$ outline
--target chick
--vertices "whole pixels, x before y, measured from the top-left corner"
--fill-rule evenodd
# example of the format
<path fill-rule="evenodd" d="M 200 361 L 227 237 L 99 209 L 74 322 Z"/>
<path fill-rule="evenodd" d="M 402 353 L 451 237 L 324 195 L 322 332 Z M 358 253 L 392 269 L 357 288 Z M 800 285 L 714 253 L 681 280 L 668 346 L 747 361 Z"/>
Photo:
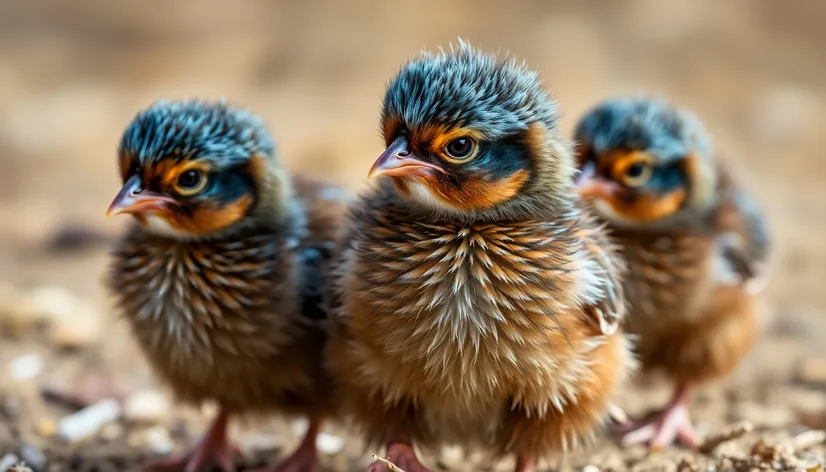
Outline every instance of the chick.
<path fill-rule="evenodd" d="M 630 311 L 626 323 L 628 331 L 639 336 L 637 349 L 645 369 L 662 369 L 677 383 L 673 399 L 659 414 L 626 429 L 623 443 L 649 442 L 655 449 L 678 440 L 693 447 L 699 443 L 690 420 L 687 403 L 692 386 L 728 375 L 751 347 L 756 335 L 755 295 L 763 284 L 769 245 L 768 231 L 758 207 L 739 189 L 722 161 L 714 157 L 706 131 L 695 117 L 666 103 L 647 99 L 618 99 L 606 101 L 587 113 L 576 128 L 579 167 L 578 192 L 590 199 L 597 214 L 608 224 L 623 251 L 629 270 L 624 285 Z"/>
<path fill-rule="evenodd" d="M 150 469 L 182 469 L 193 472 L 212 462 L 225 471 L 233 471 L 232 446 L 227 437 L 227 422 L 233 414 L 279 412 L 309 418 L 310 428 L 299 448 L 277 471 L 316 470 L 315 438 L 320 422 L 335 410 L 334 398 L 329 395 L 330 379 L 323 366 L 326 337 L 322 278 L 334 244 L 334 235 L 346 215 L 346 194 L 337 188 L 290 176 L 276 156 L 273 142 L 258 117 L 220 102 L 160 102 L 139 113 L 126 129 L 119 146 L 119 161 L 123 187 L 112 203 L 107 214 L 131 213 L 135 221 L 115 251 L 110 283 L 118 303 L 149 363 L 180 401 L 196 405 L 210 398 L 220 404 L 218 415 L 200 443 L 184 455 L 147 464 Z"/>
<path fill-rule="evenodd" d="M 332 269 L 330 361 L 344 406 L 373 448 L 384 444 L 389 460 L 408 472 L 430 471 L 418 459 L 412 445 L 433 448 L 448 444 L 480 448 L 495 458 L 514 455 L 518 472 L 533 471 L 536 460 L 562 450 L 591 435 L 603 420 L 632 363 L 627 340 L 616 328 L 625 311 L 619 281 L 622 268 L 614 256 L 614 248 L 591 217 L 582 211 L 571 184 L 576 165 L 565 141 L 557 133 L 557 106 L 543 89 L 536 73 L 511 60 L 500 60 L 463 44 L 436 55 L 424 53 L 404 67 L 386 88 L 380 125 L 387 148 L 368 173 L 380 182 L 354 203 Z M 378 461 L 370 466 L 370 472 L 386 471 Z"/>

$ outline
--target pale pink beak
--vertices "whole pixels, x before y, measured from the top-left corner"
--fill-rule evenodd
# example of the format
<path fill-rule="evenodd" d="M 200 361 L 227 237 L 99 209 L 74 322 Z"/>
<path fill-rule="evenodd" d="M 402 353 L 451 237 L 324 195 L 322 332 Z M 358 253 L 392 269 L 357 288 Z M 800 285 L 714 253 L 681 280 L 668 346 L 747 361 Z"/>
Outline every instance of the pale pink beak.
<path fill-rule="evenodd" d="M 175 203 L 175 200 L 141 188 L 141 179 L 137 176 L 132 176 L 124 185 L 114 199 L 106 212 L 106 216 L 109 217 L 124 213 L 132 213 L 130 214 L 143 213 L 160 209 Z"/>
<path fill-rule="evenodd" d="M 409 152 L 407 141 L 402 135 L 393 141 L 376 161 L 368 173 L 368 178 L 372 178 L 384 175 L 396 177 L 430 176 L 435 172 L 447 173 L 444 169 L 434 164 L 422 161 L 420 158 Z"/>

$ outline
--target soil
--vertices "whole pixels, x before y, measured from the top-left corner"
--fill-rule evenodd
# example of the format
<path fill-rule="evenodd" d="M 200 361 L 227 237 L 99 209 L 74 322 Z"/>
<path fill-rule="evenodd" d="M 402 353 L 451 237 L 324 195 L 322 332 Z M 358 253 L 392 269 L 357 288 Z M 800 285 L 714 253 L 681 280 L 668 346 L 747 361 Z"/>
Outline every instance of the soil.
<path fill-rule="evenodd" d="M 118 185 L 114 150 L 123 128 L 137 110 L 163 97 L 221 97 L 254 108 L 272 125 L 282 157 L 293 170 L 335 179 L 357 191 L 364 183 L 364 174 L 382 148 L 376 130 L 383 86 L 402 62 L 420 50 L 466 38 L 486 49 L 510 51 L 538 69 L 561 103 L 565 133 L 584 110 L 603 97 L 644 91 L 689 106 L 705 120 L 719 150 L 729 158 L 768 214 L 775 239 L 772 280 L 766 292 L 761 341 L 733 376 L 695 392 L 691 412 L 702 435 L 723 435 L 748 421 L 751 431 L 698 453 L 674 446 L 652 454 L 642 447 L 621 449 L 607 438 L 546 467 L 588 470 L 820 470 L 826 451 L 821 431 L 826 426 L 826 192 L 821 154 L 826 147 L 826 58 L 826 2 L 775 2 L 771 0 L 693 1 L 529 1 L 509 3 L 490 0 L 397 2 L 251 0 L 243 3 L 203 0 L 129 2 L 28 0 L 0 3 L 0 320 L 0 469 L 21 458 L 36 470 L 118 471 L 170 447 L 178 451 L 197 438 L 208 414 L 176 407 L 148 422 L 117 420 L 83 440 L 67 441 L 54 432 L 62 418 L 89 402 L 142 389 L 161 389 L 141 359 L 102 287 L 108 249 L 125 221 L 102 216 Z M 275 421 L 234 424 L 232 433 L 246 452 L 243 466 L 261 465 L 296 444 L 299 425 Z M 333 424 L 330 448 L 323 458 L 326 470 L 364 470 L 371 453 Z M 669 393 L 667 383 L 651 378 L 626 392 L 622 404 L 633 417 L 665 403 Z M 427 460 L 445 470 L 507 470 L 509 464 L 483 465 L 461 451 L 449 449 Z M 67 297 L 78 301 L 70 312 L 54 306 Z M 342 449 L 334 439 L 347 439 Z"/>

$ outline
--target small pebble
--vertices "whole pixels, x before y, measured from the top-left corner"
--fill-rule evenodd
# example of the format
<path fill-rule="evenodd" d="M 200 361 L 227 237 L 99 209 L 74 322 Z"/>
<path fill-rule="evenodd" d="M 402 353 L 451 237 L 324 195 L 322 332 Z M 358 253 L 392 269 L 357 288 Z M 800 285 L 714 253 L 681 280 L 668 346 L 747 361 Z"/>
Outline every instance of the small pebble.
<path fill-rule="evenodd" d="M 24 443 L 20 449 L 22 460 L 33 468 L 38 470 L 43 468 L 46 463 L 46 459 L 42 451 L 33 445 Z"/>
<path fill-rule="evenodd" d="M 51 321 L 71 317 L 75 314 L 79 304 L 79 299 L 69 290 L 63 287 L 51 286 L 43 286 L 30 290 L 27 295 L 29 314 L 35 319 L 41 321 Z"/>
<path fill-rule="evenodd" d="M 58 433 L 65 439 L 71 442 L 78 441 L 97 433 L 107 423 L 115 420 L 119 417 L 121 410 L 119 403 L 111 399 L 107 399 L 83 409 L 60 420 L 58 427 Z"/>
<path fill-rule="evenodd" d="M 308 420 L 301 418 L 303 419 L 297 419 L 291 422 L 291 427 L 292 432 L 296 436 L 303 436 L 307 432 L 309 425 Z"/>
<path fill-rule="evenodd" d="M 23 292 L 4 285 L 0 290 L 0 324 L 6 333 L 18 336 L 32 329 L 40 324 L 73 318 L 82 307 L 81 302 L 72 292 L 62 287 L 48 286 L 38 287 L 27 292 Z"/>
<path fill-rule="evenodd" d="M 122 426 L 115 422 L 110 422 L 102 427 L 99 434 L 100 438 L 106 441 L 112 441 L 117 439 L 123 436 L 124 431 Z"/>
<path fill-rule="evenodd" d="M 53 436 L 57 433 L 57 424 L 51 419 L 44 418 L 39 420 L 35 423 L 35 432 L 40 436 L 45 438 L 49 438 Z"/>
<path fill-rule="evenodd" d="M 153 390 L 145 390 L 134 393 L 125 400 L 123 414 L 125 419 L 132 422 L 147 423 L 153 424 L 161 422 L 169 418 L 171 406 L 166 396 L 161 392 Z"/>
<path fill-rule="evenodd" d="M 582 472 L 600 472 L 600 469 L 596 465 L 590 464 L 583 467 Z"/>
<path fill-rule="evenodd" d="M 148 447 L 153 453 L 161 455 L 170 453 L 173 449 L 173 442 L 167 429 L 161 426 L 155 426 L 144 431 L 144 439 Z"/>
<path fill-rule="evenodd" d="M 76 349 L 86 347 L 92 345 L 100 339 L 102 335 L 102 326 L 100 314 L 90 306 L 82 306 L 81 304 L 73 315 L 62 319 L 57 320 L 49 327 L 49 338 L 53 345 L 61 349 Z"/>
<path fill-rule="evenodd" d="M 37 354 L 27 354 L 12 359 L 9 366 L 10 370 L 10 376 L 16 380 L 27 380 L 38 376 L 42 371 L 44 367 L 44 362 L 41 356 Z"/>
<path fill-rule="evenodd" d="M 329 433 L 322 432 L 317 435 L 316 444 L 319 451 L 325 454 L 332 455 L 339 453 L 343 450 L 345 442 L 343 438 Z"/>
<path fill-rule="evenodd" d="M 276 450 L 278 447 L 278 441 L 275 436 L 264 434 L 246 434 L 239 439 L 239 446 L 243 455 L 247 456 L 262 452 L 270 452 Z"/>
<path fill-rule="evenodd" d="M 446 446 L 441 449 L 440 460 L 446 467 L 453 469 L 458 468 L 465 460 L 465 454 L 463 448 L 452 445 L 450 446 Z"/>

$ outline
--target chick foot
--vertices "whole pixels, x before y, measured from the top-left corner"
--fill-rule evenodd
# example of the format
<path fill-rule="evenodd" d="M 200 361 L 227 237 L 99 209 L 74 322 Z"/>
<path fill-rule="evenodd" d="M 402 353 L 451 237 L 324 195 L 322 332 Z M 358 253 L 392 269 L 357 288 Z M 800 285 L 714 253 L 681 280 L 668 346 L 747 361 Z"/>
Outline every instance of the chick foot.
<path fill-rule="evenodd" d="M 522 455 L 517 456 L 517 460 L 515 468 L 515 472 L 535 472 L 535 460 L 528 456 Z"/>
<path fill-rule="evenodd" d="M 316 446 L 316 440 L 320 426 L 320 422 L 316 420 L 311 420 L 307 431 L 301 443 L 295 451 L 286 459 L 278 465 L 274 467 L 253 470 L 249 472 L 318 472 L 320 469 L 318 462 Z"/>
<path fill-rule="evenodd" d="M 433 470 L 426 467 L 419 461 L 411 443 L 405 442 L 394 442 L 387 445 L 387 460 L 406 472 L 434 472 Z M 367 472 L 391 472 L 383 462 L 376 460 L 368 466 Z"/>
<path fill-rule="evenodd" d="M 677 441 L 686 446 L 694 448 L 698 446 L 701 442 L 694 429 L 689 415 L 688 398 L 689 389 L 680 385 L 675 393 L 674 397 L 667 407 L 650 418 L 633 423 L 631 425 L 619 428 L 622 446 L 648 442 L 652 450 L 658 450 Z"/>
<path fill-rule="evenodd" d="M 150 461 L 142 465 L 142 470 L 149 471 L 173 471 L 200 472 L 205 466 L 215 464 L 224 472 L 236 472 L 233 456 L 239 449 L 227 439 L 227 429 L 229 416 L 228 412 L 222 409 L 200 441 L 189 451 L 178 456 Z"/>

